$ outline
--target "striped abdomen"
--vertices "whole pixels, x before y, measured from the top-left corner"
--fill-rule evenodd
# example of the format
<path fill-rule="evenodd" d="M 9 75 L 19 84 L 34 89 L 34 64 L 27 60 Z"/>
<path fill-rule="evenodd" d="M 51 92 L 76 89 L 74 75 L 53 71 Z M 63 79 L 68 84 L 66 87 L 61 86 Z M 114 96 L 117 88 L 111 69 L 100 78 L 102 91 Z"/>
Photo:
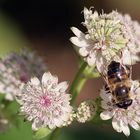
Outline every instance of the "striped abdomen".
<path fill-rule="evenodd" d="M 130 76 L 130 71 L 129 67 L 125 66 L 123 66 L 118 62 L 112 61 L 108 67 L 108 73 L 107 71 L 108 80 L 110 84 L 114 84 L 118 82 L 121 82 L 128 79 Z"/>

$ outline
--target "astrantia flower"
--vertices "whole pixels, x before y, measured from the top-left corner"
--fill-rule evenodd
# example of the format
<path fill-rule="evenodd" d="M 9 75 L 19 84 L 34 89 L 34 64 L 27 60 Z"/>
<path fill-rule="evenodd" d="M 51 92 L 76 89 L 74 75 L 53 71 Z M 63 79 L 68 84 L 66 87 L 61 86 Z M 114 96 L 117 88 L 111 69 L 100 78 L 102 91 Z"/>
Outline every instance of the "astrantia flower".
<path fill-rule="evenodd" d="M 33 78 L 24 86 L 23 91 L 20 95 L 18 93 L 17 98 L 17 100 L 21 106 L 20 110 L 21 112 L 27 119 L 28 120 L 33 122 L 32 125 L 33 130 L 36 130 L 43 127 L 48 127 L 51 129 L 52 129 L 56 127 L 60 127 L 64 124 L 63 123 L 67 122 L 72 111 L 72 107 L 70 105 L 70 94 L 67 94 L 66 92 L 66 88 L 67 90 L 68 86 L 67 82 L 64 82 L 58 83 L 58 78 L 55 76 L 51 75 L 51 73 L 47 72 L 48 73 L 44 73 L 41 83 L 39 79 L 35 77 Z"/>
<path fill-rule="evenodd" d="M 140 40 L 139 42 L 140 33 L 138 33 L 138 29 L 140 32 L 140 25 L 136 22 L 131 20 L 130 16 L 126 15 L 125 16 L 115 11 L 110 12 L 112 13 L 107 14 L 103 13 L 99 15 L 97 11 L 96 10 L 93 14 L 91 9 L 84 8 L 84 16 L 85 20 L 83 24 L 86 27 L 87 31 L 85 34 L 78 29 L 74 27 L 72 27 L 72 31 L 76 36 L 75 37 L 71 37 L 71 42 L 78 47 L 79 53 L 90 66 L 95 65 L 101 73 L 104 69 L 110 62 L 113 59 L 117 61 L 120 61 L 120 57 L 123 62 L 123 64 L 132 64 L 139 60 L 137 53 L 140 52 Z"/>
<path fill-rule="evenodd" d="M 86 100 L 88 101 L 83 101 L 79 106 L 77 109 L 76 116 L 78 122 L 83 123 L 84 123 L 91 120 L 94 116 L 96 112 L 96 105 L 94 101 L 92 100 Z"/>
<path fill-rule="evenodd" d="M 46 65 L 40 57 L 35 54 L 35 53 L 28 50 L 23 50 L 22 49 L 21 54 L 13 53 L 11 53 L 0 60 L 0 93 L 5 93 L 6 97 L 6 99 L 11 100 L 12 100 L 15 98 L 14 95 L 21 92 L 21 88 L 20 87 L 29 80 L 30 80 L 31 76 L 37 75 L 40 79 L 41 77 L 41 76 L 46 70 Z"/>
<path fill-rule="evenodd" d="M 101 90 L 101 94 L 100 95 L 102 99 L 101 104 L 101 105 L 104 110 L 100 115 L 101 119 L 103 120 L 107 120 L 112 118 L 112 125 L 115 130 L 120 133 L 122 132 L 127 136 L 131 135 L 130 134 L 130 131 L 129 126 L 137 130 L 140 130 L 140 125 L 139 127 L 140 119 L 140 89 L 139 82 L 137 81 L 132 81 L 131 92 L 131 93 L 133 100 L 132 105 L 130 106 L 126 109 L 119 108 L 115 105 L 112 102 L 112 94 L 107 91 L 104 89 Z"/>

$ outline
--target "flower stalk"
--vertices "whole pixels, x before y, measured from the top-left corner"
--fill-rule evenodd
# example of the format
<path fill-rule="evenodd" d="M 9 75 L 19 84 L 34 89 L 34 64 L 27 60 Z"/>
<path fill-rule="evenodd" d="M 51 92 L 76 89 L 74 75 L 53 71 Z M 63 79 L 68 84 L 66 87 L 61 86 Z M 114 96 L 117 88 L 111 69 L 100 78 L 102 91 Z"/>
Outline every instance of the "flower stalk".
<path fill-rule="evenodd" d="M 59 134 L 60 134 L 61 130 L 60 128 L 56 128 L 51 134 L 49 138 L 49 140 L 55 140 L 55 137 L 56 139 Z"/>
<path fill-rule="evenodd" d="M 82 88 L 87 80 L 88 79 L 84 76 L 83 72 L 84 74 L 84 71 L 88 65 L 86 62 L 84 62 L 76 75 L 74 80 L 72 84 L 70 90 L 71 95 L 72 93 L 72 97 L 71 104 L 74 104 L 75 101 L 77 96 L 78 96 Z"/>

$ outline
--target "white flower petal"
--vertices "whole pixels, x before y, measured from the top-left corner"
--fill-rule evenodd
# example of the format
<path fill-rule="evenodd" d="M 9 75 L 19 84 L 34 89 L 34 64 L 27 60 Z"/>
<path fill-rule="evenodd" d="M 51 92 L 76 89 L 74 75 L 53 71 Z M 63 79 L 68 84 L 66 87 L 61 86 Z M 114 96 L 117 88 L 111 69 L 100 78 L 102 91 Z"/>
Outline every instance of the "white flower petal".
<path fill-rule="evenodd" d="M 130 123 L 131 127 L 135 129 L 136 130 L 140 130 L 140 127 L 137 122 L 136 122 L 132 120 Z"/>
<path fill-rule="evenodd" d="M 68 87 L 68 83 L 65 81 L 60 83 L 59 83 L 56 88 L 56 90 L 62 93 L 65 92 Z"/>
<path fill-rule="evenodd" d="M 140 122 L 140 116 L 138 115 L 137 117 L 137 115 L 134 117 L 134 121 L 138 122 L 139 124 Z"/>
<path fill-rule="evenodd" d="M 87 52 L 86 48 L 80 48 L 79 50 L 79 54 L 84 57 L 88 55 L 88 50 Z"/>
<path fill-rule="evenodd" d="M 90 19 L 88 18 L 92 15 L 92 11 L 87 9 L 88 8 L 84 7 L 84 13 L 85 23 L 87 19 L 88 20 Z"/>
<path fill-rule="evenodd" d="M 49 72 L 45 73 L 44 73 L 42 77 L 42 83 L 43 85 L 47 85 L 49 79 L 50 81 L 51 77 L 51 73 Z"/>
<path fill-rule="evenodd" d="M 90 46 L 89 42 L 84 38 L 71 37 L 70 40 L 73 44 L 79 47 L 86 47 Z"/>
<path fill-rule="evenodd" d="M 84 33 L 79 30 L 79 29 L 75 27 L 71 27 L 71 29 L 75 35 L 79 38 L 83 37 L 82 38 L 86 35 Z"/>
<path fill-rule="evenodd" d="M 31 79 L 31 83 L 36 86 L 40 84 L 40 82 L 38 78 L 36 77 L 35 77 Z"/>
<path fill-rule="evenodd" d="M 102 73 L 104 72 L 106 67 L 105 68 L 106 62 L 102 57 L 98 55 L 96 58 L 96 66 L 99 72 Z"/>
<path fill-rule="evenodd" d="M 50 83 L 52 76 L 50 72 L 49 72 L 45 73 L 44 73 L 42 77 L 42 84 L 46 86 L 46 84 L 47 86 L 49 81 Z"/>
<path fill-rule="evenodd" d="M 94 53 L 90 54 L 87 58 L 87 63 L 90 65 L 88 66 L 92 66 L 96 64 L 96 60 L 97 54 L 95 50 Z"/>
<path fill-rule="evenodd" d="M 102 120 L 106 120 L 111 119 L 114 114 L 114 112 L 112 111 L 105 111 L 101 113 L 100 116 Z"/>
<path fill-rule="evenodd" d="M 129 136 L 130 134 L 130 130 L 127 124 L 125 124 L 121 119 L 120 125 L 123 132 L 126 136 Z"/>
<path fill-rule="evenodd" d="M 119 121 L 114 117 L 112 121 L 112 125 L 115 130 L 120 133 L 121 132 L 122 132 L 121 126 L 120 125 L 120 121 Z"/>

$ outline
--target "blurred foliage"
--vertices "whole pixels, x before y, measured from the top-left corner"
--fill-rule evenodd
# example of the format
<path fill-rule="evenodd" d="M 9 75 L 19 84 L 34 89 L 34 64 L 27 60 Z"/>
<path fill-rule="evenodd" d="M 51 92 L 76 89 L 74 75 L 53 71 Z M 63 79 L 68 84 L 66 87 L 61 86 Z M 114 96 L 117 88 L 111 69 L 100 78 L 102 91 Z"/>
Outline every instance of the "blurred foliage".
<path fill-rule="evenodd" d="M 17 140 L 15 139 L 20 140 L 18 139 L 23 140 L 30 140 L 32 139 L 32 135 L 31 124 L 23 121 L 25 120 L 20 116 L 18 115 L 19 105 L 18 106 L 17 102 L 13 101 L 13 102 L 5 100 L 3 97 L 4 97 L 3 94 L 0 94 L 0 104 L 6 105 L 5 106 L 4 108 L 0 110 L 0 113 L 4 113 L 2 114 L 4 115 L 6 119 L 8 119 L 10 123 L 9 122 L 9 126 L 7 126 L 7 131 L 1 132 L 0 136 L 0 140 L 7 140 L 12 139 L 10 138 Z"/>
<path fill-rule="evenodd" d="M 0 56 L 2 56 L 9 52 L 14 51 L 19 51 L 21 47 L 27 46 L 26 45 L 26 43 L 25 38 L 24 38 L 16 24 L 11 20 L 7 18 L 1 13 L 0 14 Z"/>

